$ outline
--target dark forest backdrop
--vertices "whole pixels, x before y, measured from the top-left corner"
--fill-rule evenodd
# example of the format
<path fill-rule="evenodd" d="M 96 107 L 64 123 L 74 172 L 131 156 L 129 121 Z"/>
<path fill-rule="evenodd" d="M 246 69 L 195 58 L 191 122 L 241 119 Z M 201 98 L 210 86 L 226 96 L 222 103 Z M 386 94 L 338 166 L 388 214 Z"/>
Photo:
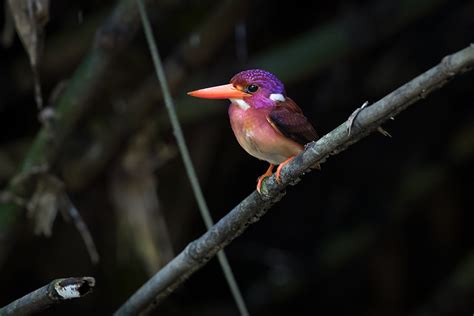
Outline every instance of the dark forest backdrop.
<path fill-rule="evenodd" d="M 111 314 L 166 261 L 205 231 L 175 143 L 141 27 L 134 31 L 136 12 L 114 24 L 107 19 L 118 4 L 135 1 L 52 1 L 39 68 L 45 104 L 53 109 L 51 118 L 43 112 L 41 124 L 34 96 L 32 70 L 18 36 L 0 49 L 0 183 L 5 191 L 14 181 L 15 193 L 30 209 L 11 207 L 11 197 L 4 193 L 0 213 L 0 307 L 59 277 L 90 275 L 97 279 L 96 291 L 84 298 L 58 306 L 44 314 Z M 393 137 L 374 134 L 330 160 L 320 170 L 307 175 L 258 223 L 225 249 L 252 315 L 301 314 L 399 315 L 471 315 L 474 311 L 473 162 L 474 152 L 474 74 L 468 72 L 429 96 L 384 126 Z M 439 62 L 441 58 L 472 43 L 474 31 L 474 1 L 425 0 L 421 1 L 188 1 L 149 1 L 148 9 L 194 163 L 214 220 L 222 217 L 254 189 L 256 179 L 268 166 L 247 155 L 238 145 L 229 126 L 226 101 L 206 101 L 187 97 L 186 91 L 227 82 L 239 70 L 259 67 L 274 72 L 286 85 L 287 94 L 300 105 L 321 136 L 341 123 L 366 100 L 373 102 Z M 217 261 L 213 260 L 167 299 L 156 313 L 167 315 L 237 315 L 237 311 Z M 86 222 L 101 258 L 94 266 L 76 227 L 61 216 L 61 203 L 50 196 L 54 190 L 66 193 Z M 40 151 L 32 147 L 40 129 L 49 137 Z M 47 176 L 42 170 L 31 172 L 31 163 L 48 169 Z M 34 234 L 38 229 L 51 235 Z M 58 216 L 49 213 L 59 208 Z"/>

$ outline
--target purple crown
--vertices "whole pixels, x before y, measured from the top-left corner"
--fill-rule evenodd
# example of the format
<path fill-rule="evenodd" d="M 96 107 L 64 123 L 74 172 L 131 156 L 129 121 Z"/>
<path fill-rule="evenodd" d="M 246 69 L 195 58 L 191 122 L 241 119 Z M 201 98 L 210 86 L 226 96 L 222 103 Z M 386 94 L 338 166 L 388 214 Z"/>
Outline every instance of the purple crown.
<path fill-rule="evenodd" d="M 255 84 L 259 86 L 262 90 L 270 94 L 275 93 L 285 94 L 285 89 L 283 84 L 276 76 L 271 73 L 264 70 L 258 69 L 252 69 L 243 71 L 235 75 L 230 81 L 230 83 L 238 85 L 246 86 L 251 84 Z"/>

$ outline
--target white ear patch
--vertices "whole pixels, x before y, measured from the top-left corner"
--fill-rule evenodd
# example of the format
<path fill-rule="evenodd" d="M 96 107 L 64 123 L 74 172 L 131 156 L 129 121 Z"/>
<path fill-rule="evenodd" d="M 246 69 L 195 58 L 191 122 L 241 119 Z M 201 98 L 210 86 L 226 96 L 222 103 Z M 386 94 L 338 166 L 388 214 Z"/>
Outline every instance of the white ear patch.
<path fill-rule="evenodd" d="M 277 93 L 278 94 L 270 94 L 270 97 L 269 98 L 274 101 L 285 101 L 285 97 L 281 94 Z"/>
<path fill-rule="evenodd" d="M 241 109 L 245 111 L 246 110 L 250 108 L 250 105 L 242 99 L 232 98 L 231 97 L 230 101 L 237 104 Z"/>

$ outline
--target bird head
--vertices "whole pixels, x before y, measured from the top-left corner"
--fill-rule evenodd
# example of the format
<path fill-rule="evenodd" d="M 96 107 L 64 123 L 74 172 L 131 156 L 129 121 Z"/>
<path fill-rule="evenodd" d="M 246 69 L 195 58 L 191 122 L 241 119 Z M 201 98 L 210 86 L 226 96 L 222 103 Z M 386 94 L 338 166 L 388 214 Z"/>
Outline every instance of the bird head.
<path fill-rule="evenodd" d="M 190 92 L 187 94 L 198 98 L 215 99 L 229 99 L 233 102 L 237 103 L 241 108 L 250 108 L 248 107 L 258 108 L 275 106 L 276 102 L 285 100 L 285 91 L 283 83 L 277 77 L 271 73 L 260 69 L 253 69 L 240 72 L 231 79 L 229 84 L 202 89 Z"/>

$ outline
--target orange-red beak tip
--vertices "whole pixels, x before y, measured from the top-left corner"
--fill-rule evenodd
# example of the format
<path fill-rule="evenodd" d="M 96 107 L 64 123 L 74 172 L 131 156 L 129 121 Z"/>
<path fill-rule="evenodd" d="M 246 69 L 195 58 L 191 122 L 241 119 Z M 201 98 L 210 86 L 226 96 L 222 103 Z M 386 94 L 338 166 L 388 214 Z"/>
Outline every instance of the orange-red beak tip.
<path fill-rule="evenodd" d="M 195 97 L 209 99 L 223 99 L 238 98 L 242 98 L 250 95 L 238 89 L 231 84 L 227 84 L 225 85 L 217 86 L 193 91 L 186 93 L 189 95 Z"/>

